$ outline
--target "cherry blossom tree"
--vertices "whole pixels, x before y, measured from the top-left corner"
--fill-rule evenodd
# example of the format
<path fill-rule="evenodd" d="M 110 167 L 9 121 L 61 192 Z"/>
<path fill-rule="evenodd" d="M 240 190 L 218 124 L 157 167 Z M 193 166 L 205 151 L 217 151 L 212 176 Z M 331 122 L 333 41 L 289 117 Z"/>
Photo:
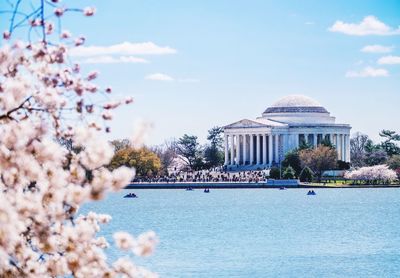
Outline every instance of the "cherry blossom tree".
<path fill-rule="evenodd" d="M 377 166 L 363 167 L 356 170 L 346 172 L 344 176 L 347 179 L 357 180 L 369 184 L 385 183 L 389 183 L 397 178 L 396 172 L 392 170 L 386 165 L 375 165 Z"/>
<path fill-rule="evenodd" d="M 124 257 L 110 263 L 103 250 L 110 246 L 105 238 L 98 236 L 101 224 L 105 224 L 111 220 L 110 216 L 91 212 L 85 215 L 79 215 L 79 207 L 86 202 L 100 200 L 109 192 L 120 190 L 134 177 L 134 171 L 123 166 L 112 171 L 106 168 L 113 154 L 113 149 L 100 135 L 105 132 L 111 132 L 108 123 L 112 118 L 112 113 L 118 106 L 133 102 L 131 98 L 115 101 L 110 100 L 111 88 L 101 88 L 94 83 L 98 73 L 83 74 L 79 65 L 71 62 L 68 54 L 71 48 L 81 46 L 85 41 L 84 36 L 73 37 L 69 31 L 62 29 L 61 20 L 69 12 L 80 13 L 84 16 L 93 16 L 96 10 L 91 7 L 80 9 L 70 8 L 56 0 L 24 1 L 7 1 L 10 9 L 1 11 L 2 19 L 9 15 L 10 28 L 3 33 L 3 45 L 0 49 L 0 258 L 0 277 L 52 277 L 65 276 L 86 277 L 142 277 L 153 276 L 151 272 L 137 266 L 130 260 Z M 139 256 L 151 255 L 157 241 L 156 235 L 151 231 L 136 238 L 124 232 L 119 232 L 114 235 L 115 244 L 121 249 L 130 251 Z M 27 29 L 28 41 L 17 41 L 12 35 Z M 59 140 L 69 141 L 75 148 L 65 148 Z"/>

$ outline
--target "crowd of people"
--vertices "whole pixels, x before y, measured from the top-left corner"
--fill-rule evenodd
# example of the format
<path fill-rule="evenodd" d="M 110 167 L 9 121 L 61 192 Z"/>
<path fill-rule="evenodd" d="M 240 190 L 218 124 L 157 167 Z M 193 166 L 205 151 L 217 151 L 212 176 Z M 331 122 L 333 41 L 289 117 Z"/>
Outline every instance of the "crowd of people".
<path fill-rule="evenodd" d="M 183 182 L 181 183 L 196 182 L 259 182 L 265 181 L 268 176 L 268 171 L 264 170 L 247 171 L 231 172 L 227 172 L 223 167 L 213 168 L 214 169 L 195 171 L 181 171 L 169 174 L 169 175 L 146 178 L 139 177 L 135 178 L 134 182 L 167 183 L 176 183 Z"/>

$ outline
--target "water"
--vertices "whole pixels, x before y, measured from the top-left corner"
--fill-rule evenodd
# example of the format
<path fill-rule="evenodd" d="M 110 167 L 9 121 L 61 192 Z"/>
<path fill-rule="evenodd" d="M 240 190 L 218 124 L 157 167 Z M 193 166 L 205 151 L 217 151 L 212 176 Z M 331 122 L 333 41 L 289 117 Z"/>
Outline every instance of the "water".
<path fill-rule="evenodd" d="M 160 243 L 155 254 L 149 258 L 141 259 L 134 258 L 135 262 L 156 272 L 162 277 L 400 277 L 400 189 L 324 189 L 316 190 L 317 196 L 306 196 L 307 189 L 294 189 L 281 191 L 273 189 L 239 189 L 234 190 L 212 190 L 208 195 L 199 190 L 189 192 L 182 190 L 126 190 L 120 193 L 110 195 L 103 201 L 86 205 L 83 210 L 93 210 L 97 212 L 110 214 L 113 218 L 111 223 L 103 227 L 102 234 L 110 239 L 113 232 L 123 230 L 136 234 L 152 229 L 159 235 Z M 107 252 L 111 259 L 124 254 L 112 248 Z M 133 191 L 140 197 L 136 199 L 123 199 L 122 196 Z"/>

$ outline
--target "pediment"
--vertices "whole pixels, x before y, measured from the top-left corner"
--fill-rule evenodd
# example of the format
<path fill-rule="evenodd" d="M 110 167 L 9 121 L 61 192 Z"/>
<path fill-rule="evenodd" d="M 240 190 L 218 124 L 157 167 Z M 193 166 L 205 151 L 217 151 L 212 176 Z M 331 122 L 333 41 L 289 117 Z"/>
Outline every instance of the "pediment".
<path fill-rule="evenodd" d="M 267 126 L 267 125 L 254 121 L 246 119 L 244 119 L 226 126 L 224 128 L 230 129 L 231 128 L 244 128 L 259 127 L 263 127 Z"/>

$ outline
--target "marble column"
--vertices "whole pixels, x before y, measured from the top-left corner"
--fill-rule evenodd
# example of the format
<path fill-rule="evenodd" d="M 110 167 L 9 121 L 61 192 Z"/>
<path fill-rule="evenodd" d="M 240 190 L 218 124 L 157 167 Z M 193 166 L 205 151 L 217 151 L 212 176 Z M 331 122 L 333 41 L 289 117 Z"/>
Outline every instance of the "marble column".
<path fill-rule="evenodd" d="M 279 134 L 275 134 L 275 162 L 278 163 L 279 163 Z"/>
<path fill-rule="evenodd" d="M 348 135 L 350 134 L 346 135 L 347 141 L 346 139 L 347 144 L 346 153 L 346 162 L 350 162 L 351 161 L 350 146 L 350 135 Z"/>
<path fill-rule="evenodd" d="M 298 148 L 299 146 L 299 138 L 300 134 L 295 134 L 295 148 Z"/>
<path fill-rule="evenodd" d="M 346 137 L 345 139 L 346 135 L 344 134 L 342 134 L 342 161 L 346 161 Z"/>
<path fill-rule="evenodd" d="M 268 157 L 269 155 L 268 162 L 271 167 L 273 160 L 273 147 L 272 147 L 273 145 L 272 134 L 269 134 L 268 137 Z"/>
<path fill-rule="evenodd" d="M 231 143 L 230 141 L 231 145 L 230 143 L 231 147 L 230 145 L 231 150 L 230 165 L 234 165 L 234 135 L 232 135 L 234 134 L 230 135 L 230 139 Z"/>
<path fill-rule="evenodd" d="M 243 134 L 243 165 L 246 165 L 247 157 L 247 135 L 245 134 Z"/>
<path fill-rule="evenodd" d="M 305 144 L 308 144 L 308 135 L 306 132 L 304 135 L 304 140 Z"/>
<path fill-rule="evenodd" d="M 255 135 L 257 136 L 256 139 L 256 164 L 259 165 L 260 163 L 260 136 L 259 134 Z"/>
<path fill-rule="evenodd" d="M 266 165 L 267 163 L 267 135 L 265 134 L 263 134 L 263 164 Z"/>
<path fill-rule="evenodd" d="M 225 142 L 224 140 L 225 148 L 225 161 L 224 165 L 228 165 L 229 159 L 229 155 L 228 140 L 228 135 L 225 135 Z"/>
<path fill-rule="evenodd" d="M 314 132 L 313 137 L 313 143 L 315 149 L 317 147 L 318 139 L 318 134 L 315 134 Z"/>
<path fill-rule="evenodd" d="M 336 149 L 338 157 L 338 161 L 339 160 L 341 159 L 341 154 L 340 150 L 341 146 L 340 141 L 340 137 L 338 133 L 336 133 Z"/>
<path fill-rule="evenodd" d="M 236 144 L 236 164 L 239 165 L 240 165 L 240 158 L 241 154 L 240 143 L 240 139 L 241 135 L 239 134 L 235 136 L 237 137 Z"/>
<path fill-rule="evenodd" d="M 250 163 L 248 164 L 253 165 L 254 159 L 254 142 L 253 138 L 254 140 L 253 134 L 251 134 L 249 135 L 250 141 Z"/>

